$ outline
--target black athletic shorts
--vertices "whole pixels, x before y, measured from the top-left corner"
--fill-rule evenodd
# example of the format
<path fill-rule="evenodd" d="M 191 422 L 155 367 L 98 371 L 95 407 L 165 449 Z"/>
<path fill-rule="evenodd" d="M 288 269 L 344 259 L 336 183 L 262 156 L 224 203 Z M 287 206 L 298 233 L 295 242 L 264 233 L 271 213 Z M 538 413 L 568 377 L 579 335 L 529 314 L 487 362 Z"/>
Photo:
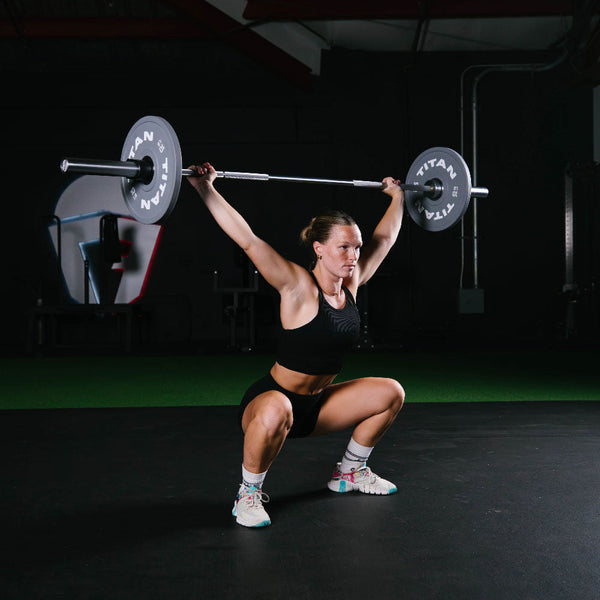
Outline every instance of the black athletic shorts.
<path fill-rule="evenodd" d="M 323 397 L 325 389 L 314 395 L 304 395 L 291 392 L 282 387 L 268 374 L 250 386 L 245 393 L 241 401 L 239 409 L 239 422 L 241 427 L 242 418 L 245 409 L 250 402 L 259 395 L 267 391 L 273 390 L 277 390 L 284 394 L 289 399 L 292 404 L 293 410 L 293 424 L 287 437 L 306 437 L 310 435 L 314 429 L 318 419 L 318 416 L 324 401 Z"/>

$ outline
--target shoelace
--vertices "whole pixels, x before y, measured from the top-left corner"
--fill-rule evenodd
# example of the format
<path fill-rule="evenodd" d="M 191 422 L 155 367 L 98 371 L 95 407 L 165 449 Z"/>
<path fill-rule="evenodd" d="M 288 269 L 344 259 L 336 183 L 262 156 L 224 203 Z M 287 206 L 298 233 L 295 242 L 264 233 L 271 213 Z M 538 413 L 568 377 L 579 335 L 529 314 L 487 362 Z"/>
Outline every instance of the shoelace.
<path fill-rule="evenodd" d="M 260 489 L 256 489 L 244 495 L 243 496 L 245 503 L 253 507 L 255 504 L 262 505 L 262 503 L 267 503 L 270 501 L 270 497 L 264 492 Z"/>
<path fill-rule="evenodd" d="M 368 479 L 371 484 L 375 483 L 377 478 L 377 476 L 371 471 L 370 467 L 369 467 L 365 465 L 355 472 L 355 475 L 361 475 L 359 476 L 365 479 Z"/>

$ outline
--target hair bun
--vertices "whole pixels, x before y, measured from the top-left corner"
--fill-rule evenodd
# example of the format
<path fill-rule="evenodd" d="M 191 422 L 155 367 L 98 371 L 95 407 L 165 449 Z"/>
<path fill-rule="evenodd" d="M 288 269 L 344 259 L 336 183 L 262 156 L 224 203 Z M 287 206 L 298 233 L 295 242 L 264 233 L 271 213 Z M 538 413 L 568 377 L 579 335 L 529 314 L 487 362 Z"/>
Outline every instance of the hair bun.
<path fill-rule="evenodd" d="M 300 238 L 300 242 L 308 246 L 312 245 L 313 241 L 315 241 L 314 236 L 313 224 L 314 224 L 316 217 L 313 217 L 310 222 L 308 226 L 307 226 L 301 231 Z"/>

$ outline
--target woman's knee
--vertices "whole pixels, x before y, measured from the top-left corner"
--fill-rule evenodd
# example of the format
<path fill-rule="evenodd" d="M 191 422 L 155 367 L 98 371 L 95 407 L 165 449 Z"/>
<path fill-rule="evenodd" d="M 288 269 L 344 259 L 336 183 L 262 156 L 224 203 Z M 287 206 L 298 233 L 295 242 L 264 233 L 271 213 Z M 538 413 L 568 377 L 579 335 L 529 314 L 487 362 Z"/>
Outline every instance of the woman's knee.
<path fill-rule="evenodd" d="M 249 406 L 246 412 L 250 412 L 245 429 L 252 423 L 259 425 L 266 431 L 268 435 L 273 436 L 288 432 L 293 423 L 293 414 L 291 402 L 285 395 L 277 391 L 273 391 L 265 394 L 261 397 L 256 398 Z M 255 406 L 251 406 L 254 402 Z"/>
<path fill-rule="evenodd" d="M 400 411 L 403 405 L 405 397 L 405 391 L 402 385 L 397 380 L 390 378 L 383 378 L 382 382 L 386 390 L 386 397 L 389 403 L 389 409 L 397 413 Z"/>

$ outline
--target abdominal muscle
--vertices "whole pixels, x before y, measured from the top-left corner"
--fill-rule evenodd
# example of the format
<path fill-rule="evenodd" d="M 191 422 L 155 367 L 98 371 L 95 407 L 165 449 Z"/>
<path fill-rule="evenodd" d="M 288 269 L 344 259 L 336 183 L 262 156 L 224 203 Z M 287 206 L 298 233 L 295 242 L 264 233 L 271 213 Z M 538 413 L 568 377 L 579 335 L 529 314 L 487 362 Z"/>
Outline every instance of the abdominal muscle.
<path fill-rule="evenodd" d="M 270 371 L 271 375 L 276 382 L 285 389 L 298 394 L 311 395 L 318 393 L 332 383 L 337 374 L 311 375 L 289 369 L 276 362 Z"/>

